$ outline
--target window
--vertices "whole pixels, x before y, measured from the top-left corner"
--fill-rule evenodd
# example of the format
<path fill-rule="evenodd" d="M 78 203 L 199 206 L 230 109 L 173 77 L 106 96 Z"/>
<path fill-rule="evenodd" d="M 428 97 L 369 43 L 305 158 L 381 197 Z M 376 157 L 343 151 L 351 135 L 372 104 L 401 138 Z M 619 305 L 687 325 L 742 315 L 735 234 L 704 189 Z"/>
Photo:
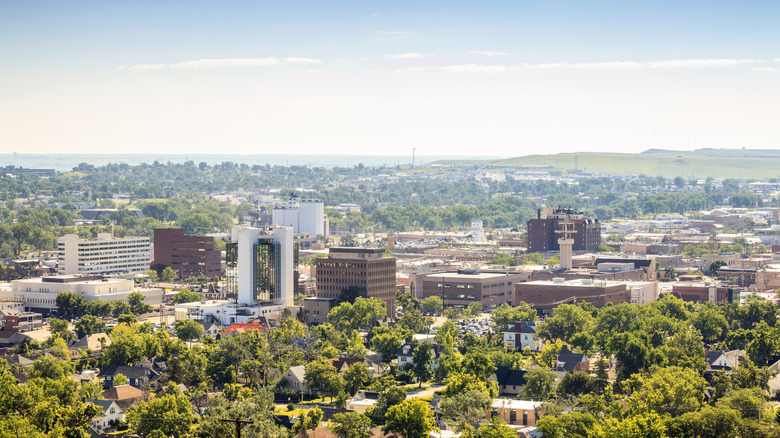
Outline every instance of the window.
<path fill-rule="evenodd" d="M 510 419 L 509 424 L 512 425 L 516 424 L 517 418 L 516 419 L 517 414 L 516 410 L 510 410 Z"/>

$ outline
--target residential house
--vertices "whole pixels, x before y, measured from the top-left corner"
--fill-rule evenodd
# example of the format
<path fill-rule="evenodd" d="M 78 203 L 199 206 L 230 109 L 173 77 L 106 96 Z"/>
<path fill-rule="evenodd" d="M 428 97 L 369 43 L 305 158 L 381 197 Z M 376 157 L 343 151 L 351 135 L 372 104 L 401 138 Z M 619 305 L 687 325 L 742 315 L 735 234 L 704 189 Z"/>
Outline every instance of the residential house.
<path fill-rule="evenodd" d="M 740 359 L 745 355 L 745 350 L 732 350 L 728 351 L 724 350 L 713 350 L 711 351 L 707 351 L 705 355 L 705 359 L 708 365 L 706 371 L 709 372 L 716 372 L 723 371 L 729 374 L 738 367 Z"/>
<path fill-rule="evenodd" d="M 346 409 L 359 413 L 365 413 L 368 408 L 374 406 L 377 402 L 379 397 L 379 393 L 374 391 L 358 391 L 354 396 L 346 401 Z"/>
<path fill-rule="evenodd" d="M 521 321 L 510 324 L 507 331 L 504 332 L 504 344 L 509 348 L 517 348 L 524 351 L 527 346 L 532 351 L 540 351 L 542 347 L 542 341 L 537 334 L 536 325 L 535 321 Z"/>
<path fill-rule="evenodd" d="M 492 408 L 493 415 L 498 417 L 510 426 L 535 426 L 538 419 L 537 408 L 542 404 L 541 402 L 510 399 L 493 399 Z"/>
<path fill-rule="evenodd" d="M 497 368 L 495 372 L 495 379 L 498 385 L 500 394 L 519 394 L 527 382 L 525 377 L 526 371 L 524 370 L 517 370 L 502 366 Z"/>
<path fill-rule="evenodd" d="M 305 382 L 305 366 L 298 366 L 290 367 L 287 372 L 285 372 L 282 378 L 281 386 L 288 390 L 299 392 L 306 394 L 310 394 L 311 392 L 308 386 Z"/>
<path fill-rule="evenodd" d="M 209 336 L 213 338 L 216 338 L 217 334 L 221 331 L 221 327 L 219 325 L 212 323 L 206 323 L 208 324 L 204 324 L 204 333 Z"/>
<path fill-rule="evenodd" d="M 79 350 L 90 350 L 95 357 L 105 347 L 109 346 L 111 343 L 110 337 L 104 333 L 95 333 L 97 334 L 87 335 L 69 345 L 68 348 L 72 358 L 79 358 Z"/>
<path fill-rule="evenodd" d="M 101 408 L 101 411 L 92 419 L 91 424 L 92 428 L 96 430 L 106 429 L 111 427 L 111 422 L 118 421 L 124 421 L 125 417 L 125 411 L 113 400 L 89 400 L 87 401 Z"/>
<path fill-rule="evenodd" d="M 114 400 L 120 408 L 125 412 L 136 403 L 147 396 L 143 391 L 129 385 L 121 385 L 109 388 L 101 393 L 102 397 L 106 400 Z"/>
<path fill-rule="evenodd" d="M 414 344 L 405 344 L 400 347 L 397 353 L 399 370 L 406 370 L 410 369 L 414 366 L 413 355 L 414 351 L 419 344 L 412 343 Z M 432 345 L 432 361 L 429 365 L 430 369 L 434 370 L 438 368 L 439 358 L 441 351 L 440 345 Z"/>
<path fill-rule="evenodd" d="M 557 356 L 552 368 L 560 377 L 567 373 L 578 371 L 589 373 L 589 362 L 588 358 L 585 354 L 577 353 L 572 350 L 565 344 Z"/>
<path fill-rule="evenodd" d="M 110 365 L 102 369 L 98 375 L 98 378 L 103 378 L 104 380 L 103 386 L 107 388 L 113 386 L 114 379 L 117 374 L 121 374 L 127 377 L 128 384 L 136 388 L 140 388 L 149 383 L 152 371 L 146 368 L 138 366 L 126 366 Z"/>

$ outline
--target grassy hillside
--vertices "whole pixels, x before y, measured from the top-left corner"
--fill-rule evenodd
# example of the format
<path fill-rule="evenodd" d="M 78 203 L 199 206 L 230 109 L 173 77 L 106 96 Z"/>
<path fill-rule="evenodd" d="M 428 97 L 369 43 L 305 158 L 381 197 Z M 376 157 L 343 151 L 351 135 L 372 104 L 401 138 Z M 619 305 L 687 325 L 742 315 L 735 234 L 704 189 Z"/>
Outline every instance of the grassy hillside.
<path fill-rule="evenodd" d="M 652 150 L 637 154 L 599 153 L 569 153 L 550 155 L 533 155 L 493 161 L 468 162 L 460 161 L 439 161 L 434 164 L 464 165 L 475 164 L 505 166 L 546 165 L 565 172 L 575 170 L 575 160 L 580 171 L 595 172 L 611 175 L 642 174 L 653 176 L 696 178 L 705 178 L 709 176 L 716 178 L 730 178 L 757 179 L 780 178 L 780 151 L 768 150 L 724 150 L 705 149 L 688 152 L 659 150 Z"/>

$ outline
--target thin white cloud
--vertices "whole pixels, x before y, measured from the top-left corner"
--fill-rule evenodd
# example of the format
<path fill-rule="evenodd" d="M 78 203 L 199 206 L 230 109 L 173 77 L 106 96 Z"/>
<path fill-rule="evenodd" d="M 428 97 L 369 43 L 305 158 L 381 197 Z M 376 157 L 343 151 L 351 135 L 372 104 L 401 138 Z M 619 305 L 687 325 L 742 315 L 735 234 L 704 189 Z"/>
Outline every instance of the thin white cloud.
<path fill-rule="evenodd" d="M 754 68 L 751 70 L 761 72 L 766 72 L 775 73 L 780 72 L 780 68 L 772 67 L 763 67 L 759 68 Z"/>
<path fill-rule="evenodd" d="M 495 74 L 507 72 L 516 68 L 515 66 L 497 65 L 464 64 L 462 65 L 453 65 L 441 67 L 441 70 L 457 73 L 484 74 Z"/>
<path fill-rule="evenodd" d="M 411 68 L 397 69 L 393 70 L 393 73 L 398 74 L 413 73 L 429 71 L 433 69 L 433 67 L 415 67 Z"/>
<path fill-rule="evenodd" d="M 431 54 L 415 53 L 403 53 L 399 54 L 385 54 L 385 58 L 397 60 L 420 59 L 432 56 Z"/>
<path fill-rule="evenodd" d="M 487 56 L 491 57 L 504 56 L 508 56 L 509 54 L 508 52 L 494 51 L 468 51 L 467 53 L 471 54 L 475 54 Z"/>
<path fill-rule="evenodd" d="M 748 59 L 692 59 L 690 60 L 671 60 L 652 62 L 647 63 L 646 65 L 651 68 L 693 69 L 736 66 L 737 65 L 749 63 L 760 63 L 762 60 Z"/>
<path fill-rule="evenodd" d="M 586 63 L 558 63 L 536 64 L 525 64 L 526 68 L 531 69 L 569 69 L 592 70 L 622 70 L 637 69 L 642 67 L 641 63 L 630 61 L 620 61 L 616 62 Z"/>
<path fill-rule="evenodd" d="M 266 58 L 232 58 L 192 60 L 165 64 L 142 64 L 127 66 L 120 66 L 115 69 L 118 71 L 150 71 L 166 69 L 183 69 L 181 70 L 196 69 L 225 68 L 233 68 L 265 66 L 272 66 L 288 64 L 320 64 L 323 60 L 309 58 L 295 57 L 289 57 L 281 59 L 274 57 Z"/>
<path fill-rule="evenodd" d="M 776 62 L 780 62 L 780 58 L 774 58 L 775 63 Z"/>

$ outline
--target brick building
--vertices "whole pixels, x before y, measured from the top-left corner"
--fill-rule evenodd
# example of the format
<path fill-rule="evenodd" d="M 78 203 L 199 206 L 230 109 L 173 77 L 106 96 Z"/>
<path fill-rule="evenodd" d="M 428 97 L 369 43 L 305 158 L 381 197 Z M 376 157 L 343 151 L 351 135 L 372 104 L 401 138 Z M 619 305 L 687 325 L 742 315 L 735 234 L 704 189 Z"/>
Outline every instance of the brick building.
<path fill-rule="evenodd" d="M 696 302 L 712 302 L 716 304 L 726 304 L 737 300 L 741 289 L 732 287 L 719 287 L 702 283 L 675 283 L 672 287 L 672 294 L 685 301 Z"/>
<path fill-rule="evenodd" d="M 328 257 L 317 259 L 316 264 L 316 293 L 318 298 L 338 298 L 343 290 L 353 286 L 358 287 L 358 292 L 361 296 L 377 298 L 385 302 L 387 317 L 395 317 L 396 279 L 396 258 L 384 256 L 385 249 L 365 248 L 348 248 L 330 248 Z"/>
<path fill-rule="evenodd" d="M 586 301 L 601 309 L 608 301 L 615 304 L 628 302 L 631 294 L 625 283 L 583 279 L 577 280 L 565 281 L 561 278 L 556 278 L 551 281 L 534 281 L 516 284 L 513 303 L 524 301 L 539 311 L 548 313 L 559 304 L 571 304 Z"/>
<path fill-rule="evenodd" d="M 485 309 L 494 309 L 505 303 L 512 304 L 515 283 L 526 281 L 529 276 L 525 273 L 494 271 L 486 271 L 463 269 L 463 270 L 414 275 L 413 284 L 415 297 L 422 300 L 431 296 L 438 296 L 442 298 L 445 307 L 459 307 L 464 308 L 473 302 L 480 302 Z"/>
<path fill-rule="evenodd" d="M 153 264 L 157 264 L 172 268 L 182 279 L 202 274 L 208 277 L 221 276 L 222 272 L 221 265 L 221 252 L 214 248 L 214 238 L 210 236 L 186 235 L 182 228 L 156 228 L 154 232 L 154 259 Z"/>
<path fill-rule="evenodd" d="M 528 252 L 536 252 L 559 251 L 558 239 L 561 235 L 555 232 L 560 229 L 559 224 L 567 221 L 572 224 L 574 232 L 571 236 L 574 240 L 573 251 L 597 251 L 601 240 L 601 225 L 598 219 L 586 219 L 583 214 L 572 209 L 560 209 L 545 208 L 537 210 L 537 218 L 528 220 Z"/>

